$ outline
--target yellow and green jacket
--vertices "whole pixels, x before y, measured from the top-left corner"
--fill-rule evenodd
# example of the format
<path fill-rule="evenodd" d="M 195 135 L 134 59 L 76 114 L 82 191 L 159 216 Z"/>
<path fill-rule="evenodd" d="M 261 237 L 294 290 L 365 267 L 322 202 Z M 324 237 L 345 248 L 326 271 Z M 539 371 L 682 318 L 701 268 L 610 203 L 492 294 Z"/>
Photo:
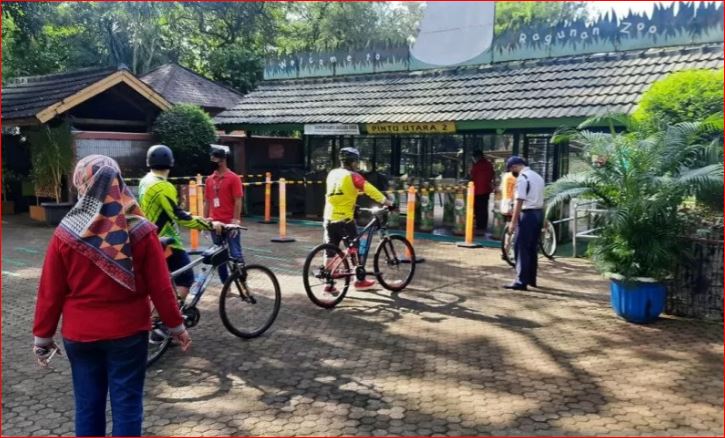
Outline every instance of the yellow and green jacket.
<path fill-rule="evenodd" d="M 365 180 L 363 176 L 355 172 L 342 168 L 332 170 L 328 175 L 326 183 L 326 203 L 324 213 L 324 220 L 332 222 L 345 221 L 353 220 L 355 207 L 358 195 L 362 192 L 378 203 L 384 202 L 386 198 L 380 191 L 371 184 Z"/>
<path fill-rule="evenodd" d="M 168 237 L 173 239 L 171 248 L 183 249 L 178 225 L 197 230 L 212 230 L 211 222 L 207 221 L 200 217 L 196 217 L 185 211 L 178 204 L 178 196 L 176 188 L 164 178 L 149 172 L 140 182 L 138 193 L 140 207 L 149 221 L 153 222 L 158 228 L 160 237 Z"/>

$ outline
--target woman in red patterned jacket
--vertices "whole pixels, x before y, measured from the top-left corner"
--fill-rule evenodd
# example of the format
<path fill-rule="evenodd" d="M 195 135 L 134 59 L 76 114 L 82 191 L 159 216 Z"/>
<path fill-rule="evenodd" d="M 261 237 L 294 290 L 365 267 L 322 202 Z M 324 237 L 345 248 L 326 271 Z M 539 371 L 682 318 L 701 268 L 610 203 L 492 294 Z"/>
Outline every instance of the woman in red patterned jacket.
<path fill-rule="evenodd" d="M 38 292 L 34 326 L 34 350 L 40 364 L 47 365 L 48 357 L 56 347 L 53 338 L 61 315 L 63 316 L 62 335 L 72 371 L 76 413 L 76 436 L 105 436 L 106 395 L 110 392 L 114 436 L 140 436 L 143 416 L 143 390 L 150 324 L 150 299 L 185 352 L 192 341 L 184 327 L 169 277 L 163 252 L 153 225 L 144 218 L 138 205 L 122 179 L 117 163 L 109 157 L 93 155 L 78 161 L 72 181 L 78 190 L 79 200 L 56 229 L 47 251 Z"/>

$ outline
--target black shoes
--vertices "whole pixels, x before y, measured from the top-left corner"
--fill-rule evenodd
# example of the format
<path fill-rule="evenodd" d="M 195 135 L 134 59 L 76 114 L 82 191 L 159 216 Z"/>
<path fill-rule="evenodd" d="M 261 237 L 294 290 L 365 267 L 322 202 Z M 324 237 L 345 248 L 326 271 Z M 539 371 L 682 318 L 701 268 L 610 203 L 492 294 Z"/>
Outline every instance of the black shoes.
<path fill-rule="evenodd" d="M 504 284 L 503 288 L 513 290 L 520 290 L 524 291 L 528 290 L 526 285 L 524 285 L 513 283 L 515 284 L 505 285 Z"/>

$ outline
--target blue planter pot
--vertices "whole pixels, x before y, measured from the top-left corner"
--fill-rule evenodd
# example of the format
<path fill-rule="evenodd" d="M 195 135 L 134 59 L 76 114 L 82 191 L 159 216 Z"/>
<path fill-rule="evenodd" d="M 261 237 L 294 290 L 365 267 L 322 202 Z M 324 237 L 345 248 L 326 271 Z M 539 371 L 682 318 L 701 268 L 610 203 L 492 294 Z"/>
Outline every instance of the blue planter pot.
<path fill-rule="evenodd" d="M 624 282 L 619 280 L 611 279 L 610 285 L 611 295 L 611 305 L 617 315 L 630 322 L 641 324 L 651 323 L 655 321 L 664 309 L 666 301 L 666 288 L 664 284 L 660 283 L 655 283 L 631 281 Z"/>

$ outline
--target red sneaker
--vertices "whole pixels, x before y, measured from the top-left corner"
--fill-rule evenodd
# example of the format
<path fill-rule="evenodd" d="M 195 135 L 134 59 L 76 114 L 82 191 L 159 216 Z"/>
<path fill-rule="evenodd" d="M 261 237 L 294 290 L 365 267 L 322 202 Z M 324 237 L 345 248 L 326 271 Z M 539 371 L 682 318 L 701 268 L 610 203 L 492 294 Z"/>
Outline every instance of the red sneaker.
<path fill-rule="evenodd" d="M 354 287 L 358 290 L 366 290 L 370 289 L 375 286 L 376 282 L 372 280 L 360 280 L 362 281 L 357 281 L 354 283 Z"/>
<path fill-rule="evenodd" d="M 334 285 L 329 285 L 325 287 L 324 292 L 336 297 L 337 296 L 339 295 L 339 292 Z"/>

